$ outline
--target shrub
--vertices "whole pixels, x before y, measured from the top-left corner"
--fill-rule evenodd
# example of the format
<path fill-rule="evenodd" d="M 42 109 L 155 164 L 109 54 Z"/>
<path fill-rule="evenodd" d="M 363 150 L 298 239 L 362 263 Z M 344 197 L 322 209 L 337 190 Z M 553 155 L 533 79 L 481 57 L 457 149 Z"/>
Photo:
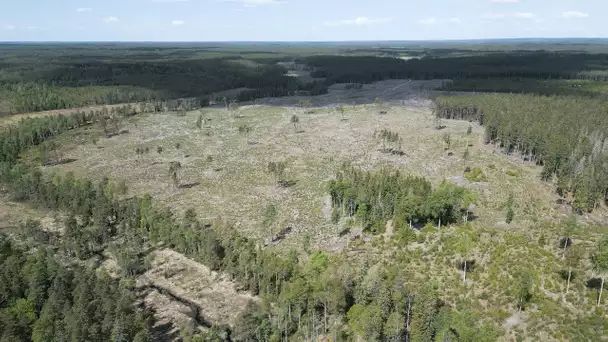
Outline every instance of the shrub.
<path fill-rule="evenodd" d="M 508 169 L 505 173 L 509 176 L 516 177 L 520 177 L 520 173 L 519 172 L 514 170 Z"/>
<path fill-rule="evenodd" d="M 464 176 L 468 181 L 473 182 L 484 182 L 488 181 L 486 176 L 480 168 L 474 168 L 469 172 L 465 172 Z"/>

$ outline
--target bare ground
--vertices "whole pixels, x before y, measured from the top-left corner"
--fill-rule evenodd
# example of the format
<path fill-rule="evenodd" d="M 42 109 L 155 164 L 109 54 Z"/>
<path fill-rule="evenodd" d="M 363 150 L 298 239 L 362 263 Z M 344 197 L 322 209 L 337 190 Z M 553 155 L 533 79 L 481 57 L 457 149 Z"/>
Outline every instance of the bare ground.
<path fill-rule="evenodd" d="M 195 262 L 172 250 L 165 249 L 154 252 L 153 257 L 152 268 L 140 277 L 137 282 L 137 287 L 144 287 L 150 285 L 166 290 L 173 295 L 196 305 L 200 308 L 200 314 L 213 324 L 225 324 L 233 326 L 236 318 L 247 306 L 250 301 L 257 301 L 256 297 L 248 293 L 237 290 L 235 283 L 221 274 L 210 270 L 202 264 Z M 186 317 L 191 319 L 194 314 L 191 308 L 175 300 L 168 300 L 165 295 L 156 290 L 150 292 L 144 300 L 148 305 L 154 309 L 161 320 L 176 318 L 178 320 L 173 320 L 178 326 L 190 321 Z M 158 302 L 158 297 L 166 298 Z M 174 304 L 168 305 L 169 301 Z"/>

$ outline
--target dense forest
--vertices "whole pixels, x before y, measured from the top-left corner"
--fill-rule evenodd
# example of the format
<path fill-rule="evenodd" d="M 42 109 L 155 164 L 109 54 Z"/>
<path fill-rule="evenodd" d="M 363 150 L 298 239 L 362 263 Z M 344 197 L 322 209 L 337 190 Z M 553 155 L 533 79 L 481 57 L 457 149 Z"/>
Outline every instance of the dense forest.
<path fill-rule="evenodd" d="M 428 57 L 405 60 L 394 58 L 385 58 L 369 56 L 355 57 L 327 56 L 320 56 L 308 57 L 302 61 L 315 68 L 312 77 L 324 77 L 328 83 L 368 83 L 388 79 L 449 79 L 453 80 L 498 78 L 505 79 L 520 78 L 541 80 L 560 79 L 576 79 L 605 80 L 608 67 L 608 55 L 575 54 L 556 52 L 529 52 L 525 53 L 492 53 L 485 55 L 477 56 L 439 58 Z"/>
<path fill-rule="evenodd" d="M 542 179 L 549 181 L 556 175 L 558 191 L 565 197 L 572 195 L 572 205 L 576 210 L 591 211 L 608 199 L 608 142 L 606 134 L 608 130 L 608 101 L 601 99 L 591 99 L 583 97 L 566 97 L 556 96 L 550 97 L 527 95 L 486 94 L 488 95 L 446 96 L 437 98 L 436 114 L 439 118 L 472 120 L 484 125 L 486 129 L 486 142 L 499 145 L 507 153 L 519 152 L 523 158 L 543 166 Z"/>
<path fill-rule="evenodd" d="M 67 266 L 60 260 L 56 260 L 55 251 L 42 245 L 30 253 L 0 234 L 0 341 L 7 342 L 33 341 L 37 342 L 58 341 L 130 341 L 145 342 L 151 340 L 150 329 L 150 313 L 134 306 L 135 298 L 133 294 L 108 276 L 98 275 L 93 271 L 74 264 Z M 36 227 L 31 227 L 28 232 L 37 231 Z"/>
<path fill-rule="evenodd" d="M 308 47 L 243 51 L 206 47 L 191 48 L 127 46 L 115 48 L 111 47 L 97 51 L 83 46 L 46 46 L 37 57 L 27 53 L 33 48 L 28 46 L 10 46 L 0 46 L 7 53 L 0 59 L 2 70 L 0 77 L 0 113 L 15 113 L 96 105 L 196 97 L 213 100 L 214 94 L 228 89 L 242 89 L 234 100 L 249 101 L 263 97 L 326 94 L 330 85 L 337 83 L 368 83 L 389 79 L 447 79 L 455 81 L 449 89 L 469 91 L 530 92 L 542 94 L 603 94 L 602 82 L 608 78 L 608 55 L 577 52 L 517 51 L 508 53 L 495 51 L 485 52 L 464 49 L 442 50 L 398 49 L 387 55 L 388 48 L 373 50 L 327 47 Z M 288 71 L 277 62 L 294 61 L 310 70 L 313 81 L 304 81 L 287 75 Z M 577 84 L 554 83 L 555 80 L 586 80 L 582 88 Z M 124 56 L 118 56 L 120 50 Z"/>

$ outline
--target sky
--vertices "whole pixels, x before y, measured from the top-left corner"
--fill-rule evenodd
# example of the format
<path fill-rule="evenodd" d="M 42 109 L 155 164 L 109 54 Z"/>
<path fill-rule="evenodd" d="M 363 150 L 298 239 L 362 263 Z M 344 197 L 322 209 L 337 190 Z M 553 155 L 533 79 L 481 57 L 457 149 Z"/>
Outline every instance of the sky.
<path fill-rule="evenodd" d="M 364 40 L 441 40 L 456 39 L 597 37 L 608 38 L 608 26 L 605 22 L 608 11 L 608 0 L 342 0 L 0 0 L 0 41 L 333 41 Z"/>

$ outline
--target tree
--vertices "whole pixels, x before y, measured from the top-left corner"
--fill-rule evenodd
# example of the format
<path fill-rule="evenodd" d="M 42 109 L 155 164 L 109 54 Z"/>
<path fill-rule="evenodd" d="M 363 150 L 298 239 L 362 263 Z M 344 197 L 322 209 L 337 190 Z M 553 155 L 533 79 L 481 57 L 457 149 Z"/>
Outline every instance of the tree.
<path fill-rule="evenodd" d="M 518 312 L 524 309 L 526 304 L 531 299 L 532 295 L 533 279 L 531 274 L 527 271 L 519 271 L 515 277 L 515 293 Z"/>
<path fill-rule="evenodd" d="M 462 266 L 463 275 L 462 280 L 463 278 L 463 283 L 466 282 L 466 278 L 468 267 L 467 262 L 468 264 L 468 259 L 470 251 L 473 247 L 474 242 L 470 235 L 466 232 L 462 232 L 459 236 L 458 240 L 456 244 L 456 249 L 460 256 L 462 260 L 461 264 Z"/>
<path fill-rule="evenodd" d="M 576 216 L 572 215 L 570 215 L 563 226 L 563 230 L 562 253 L 562 258 L 566 258 L 566 250 L 570 245 L 572 243 L 571 238 L 572 234 L 573 234 L 577 227 L 577 220 Z"/>
<path fill-rule="evenodd" d="M 246 138 L 246 142 L 249 143 L 249 136 L 253 129 L 252 128 L 252 127 L 246 124 L 242 124 L 244 125 L 240 125 L 238 129 L 240 134 L 243 134 Z"/>
<path fill-rule="evenodd" d="M 472 134 L 472 126 L 469 126 L 467 129 L 466 134 L 468 135 Z"/>
<path fill-rule="evenodd" d="M 273 174 L 275 178 L 275 181 L 279 183 L 283 180 L 286 167 L 286 162 L 284 161 L 280 161 L 278 162 L 269 162 L 268 166 L 267 167 L 268 172 Z"/>
<path fill-rule="evenodd" d="M 179 174 L 182 167 L 181 163 L 177 161 L 175 161 L 170 163 L 169 171 L 169 175 L 175 187 L 179 187 Z"/>
<path fill-rule="evenodd" d="M 512 193 L 510 194 L 507 200 L 507 210 L 505 222 L 509 225 L 512 221 L 514 217 L 513 202 L 514 202 Z"/>
<path fill-rule="evenodd" d="M 298 116 L 294 114 L 291 118 L 290 121 L 293 125 L 294 127 L 294 132 L 298 133 L 298 129 L 300 121 L 300 120 Z"/>
<path fill-rule="evenodd" d="M 443 136 L 443 140 L 445 144 L 445 150 L 449 150 L 451 146 L 452 139 L 451 138 L 451 134 L 449 133 L 445 133 Z"/>
<path fill-rule="evenodd" d="M 196 124 L 195 124 L 198 129 L 201 129 L 202 128 L 203 120 L 203 115 L 201 114 L 200 113 L 197 119 Z"/>
<path fill-rule="evenodd" d="M 469 160 L 470 156 L 470 153 L 468 147 L 467 147 L 463 155 L 463 160 L 465 164 L 467 164 L 465 163 Z"/>
<path fill-rule="evenodd" d="M 337 112 L 340 114 L 341 118 L 342 121 L 346 120 L 345 116 L 345 107 L 341 104 L 336 107 Z"/>
<path fill-rule="evenodd" d="M 348 323 L 351 328 L 357 335 L 357 341 L 361 341 L 362 336 L 364 341 L 379 341 L 382 333 L 383 320 L 380 308 L 376 305 L 368 305 L 354 304 L 347 313 Z"/>
<path fill-rule="evenodd" d="M 302 100 L 298 101 L 298 106 L 306 111 L 310 108 L 312 107 L 312 101 L 308 99 L 304 100 Z"/>
<path fill-rule="evenodd" d="M 163 148 L 162 146 L 158 146 L 156 150 L 158 154 L 161 154 L 163 152 Z"/>
<path fill-rule="evenodd" d="M 598 247 L 596 251 L 593 256 L 593 261 L 594 269 L 599 275 L 601 279 L 601 283 L 598 296 L 597 303 L 598 308 L 602 300 L 601 299 L 604 286 L 604 282 L 608 272 L 608 235 L 604 235 L 598 244 Z"/>
<path fill-rule="evenodd" d="M 411 341 L 416 342 L 421 342 L 432 341 L 435 334 L 436 324 L 436 319 L 438 312 L 438 294 L 433 283 L 428 283 L 424 284 L 415 297 L 414 302 L 411 332 Z"/>
<path fill-rule="evenodd" d="M 228 107 L 232 117 L 236 117 L 237 115 L 237 113 L 240 107 L 236 99 L 232 99 Z"/>
<path fill-rule="evenodd" d="M 383 98 L 379 97 L 376 97 L 373 103 L 378 109 L 379 114 L 386 114 L 387 112 L 386 107 L 385 109 L 386 103 L 386 102 Z"/>
<path fill-rule="evenodd" d="M 566 290 L 565 294 L 568 294 L 569 289 L 572 275 L 573 269 L 575 269 L 579 266 L 584 254 L 584 249 L 579 245 L 575 245 L 568 248 L 565 252 L 565 265 L 567 268 L 567 283 Z"/>

